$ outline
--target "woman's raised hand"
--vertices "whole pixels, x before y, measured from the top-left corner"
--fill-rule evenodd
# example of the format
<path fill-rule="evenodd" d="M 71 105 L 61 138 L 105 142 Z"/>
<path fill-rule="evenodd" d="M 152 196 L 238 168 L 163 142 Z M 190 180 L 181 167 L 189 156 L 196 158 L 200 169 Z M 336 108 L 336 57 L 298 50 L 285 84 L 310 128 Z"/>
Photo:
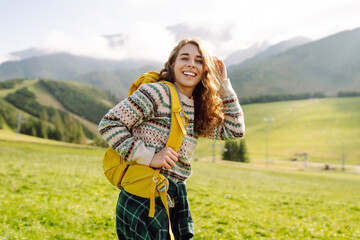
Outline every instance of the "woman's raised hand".
<path fill-rule="evenodd" d="M 215 56 L 214 55 L 213 60 L 215 64 L 216 69 L 216 73 L 217 73 L 220 79 L 220 80 L 224 80 L 227 79 L 227 72 L 226 67 L 223 61 L 219 59 Z"/>
<path fill-rule="evenodd" d="M 164 148 L 158 152 L 154 154 L 153 158 L 150 164 L 150 167 L 155 168 L 160 168 L 165 167 L 163 168 L 169 169 L 173 166 L 174 166 L 180 156 L 180 154 L 175 151 L 171 148 L 169 147 L 165 147 L 167 148 Z"/>

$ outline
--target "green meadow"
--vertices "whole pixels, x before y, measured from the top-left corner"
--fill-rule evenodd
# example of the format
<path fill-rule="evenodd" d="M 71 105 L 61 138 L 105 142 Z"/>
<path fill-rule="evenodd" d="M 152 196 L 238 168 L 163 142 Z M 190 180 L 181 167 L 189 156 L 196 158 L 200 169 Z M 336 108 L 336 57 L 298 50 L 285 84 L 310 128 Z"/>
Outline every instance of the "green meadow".
<path fill-rule="evenodd" d="M 342 156 L 343 146 L 346 157 L 347 164 L 356 164 L 360 165 L 360 97 L 352 98 L 332 98 L 279 102 L 263 104 L 245 105 L 244 109 L 246 120 L 246 139 L 249 147 L 249 151 L 252 158 L 264 158 L 266 133 L 268 123 L 264 121 L 264 118 L 274 118 L 274 121 L 269 123 L 268 140 L 268 148 L 269 158 L 276 159 L 289 160 L 296 153 L 306 152 L 309 156 L 309 160 L 315 162 L 320 162 L 339 163 Z"/>
<path fill-rule="evenodd" d="M 345 163 L 348 164 L 360 165 L 360 97 L 353 97 L 351 98 L 330 98 L 293 101 L 276 102 L 263 104 L 256 104 L 244 105 L 245 121 L 246 128 L 245 139 L 251 160 L 261 159 L 265 159 L 266 147 L 266 136 L 268 139 L 268 160 L 289 160 L 295 157 L 296 153 L 307 153 L 309 162 L 316 162 L 336 164 L 340 164 L 343 152 L 345 155 Z M 212 140 L 205 140 L 200 141 L 204 143 L 198 145 L 196 154 L 199 158 L 212 155 Z M 216 144 L 216 156 L 220 159 L 223 148 L 223 143 L 219 141 Z M 269 122 L 264 121 L 265 118 L 274 120 Z M 298 157 L 299 161 L 304 158 Z"/>
<path fill-rule="evenodd" d="M 187 182 L 190 206 L 194 220 L 196 234 L 194 239 L 360 239 L 360 175 L 348 173 L 325 171 L 285 171 L 273 168 L 264 168 L 254 167 L 250 164 L 244 164 L 219 161 L 213 163 L 208 159 L 193 161 L 193 175 Z M 92 148 L 68 144 L 55 144 L 51 141 L 21 141 L 25 137 L 21 135 L 16 141 L 5 138 L 0 138 L 0 239 L 116 239 L 115 226 L 115 205 L 119 191 L 108 183 L 103 174 L 101 160 L 105 150 L 100 148 Z"/>

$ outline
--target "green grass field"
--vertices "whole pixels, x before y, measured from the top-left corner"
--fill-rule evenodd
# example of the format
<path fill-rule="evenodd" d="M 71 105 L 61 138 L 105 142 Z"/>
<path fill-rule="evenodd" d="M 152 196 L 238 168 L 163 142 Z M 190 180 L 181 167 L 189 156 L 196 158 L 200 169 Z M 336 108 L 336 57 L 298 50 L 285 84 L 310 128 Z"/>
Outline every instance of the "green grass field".
<path fill-rule="evenodd" d="M 194 239 L 360 239 L 360 175 L 337 172 L 322 172 L 286 171 L 253 167 L 249 164 L 222 162 L 213 163 L 200 160 L 193 162 L 194 174 L 187 182 L 190 205 L 195 225 L 196 234 Z M 19 141 L 23 136 L 17 141 L 0 139 L 0 239 L 116 239 L 115 226 L 115 207 L 118 191 L 108 183 L 102 172 L 101 160 L 105 150 L 97 148 L 81 148 L 81 146 L 57 145 L 44 141 L 35 143 Z"/>
<path fill-rule="evenodd" d="M 265 159 L 266 145 L 266 135 L 267 123 L 263 118 L 275 118 L 269 125 L 268 140 L 268 152 L 270 160 L 289 160 L 295 157 L 296 153 L 308 152 L 308 160 L 311 162 L 318 162 L 335 164 L 339 164 L 342 158 L 343 150 L 346 156 L 346 164 L 360 165 L 360 97 L 355 97 L 351 98 L 332 98 L 291 101 L 244 105 L 245 121 L 246 129 L 245 138 L 249 153 L 250 159 Z M 212 155 L 212 141 L 207 139 L 200 139 L 196 153 L 197 157 Z M 216 147 L 216 156 L 220 159 L 223 149 L 223 143 L 217 140 Z M 299 156 L 298 160 L 303 160 Z"/>
<path fill-rule="evenodd" d="M 346 157 L 347 164 L 356 164 L 360 165 L 360 97 L 352 98 L 331 98 L 307 100 L 279 102 L 263 104 L 244 105 L 244 109 L 246 120 L 246 138 L 248 145 L 250 154 L 252 158 L 265 158 L 265 143 L 267 123 L 263 118 L 274 118 L 269 127 L 268 138 L 268 150 L 270 158 L 275 159 L 287 160 L 294 156 L 295 153 L 307 152 L 309 156 L 309 160 L 315 162 L 322 162 L 339 163 L 342 156 L 342 150 L 343 144 Z"/>

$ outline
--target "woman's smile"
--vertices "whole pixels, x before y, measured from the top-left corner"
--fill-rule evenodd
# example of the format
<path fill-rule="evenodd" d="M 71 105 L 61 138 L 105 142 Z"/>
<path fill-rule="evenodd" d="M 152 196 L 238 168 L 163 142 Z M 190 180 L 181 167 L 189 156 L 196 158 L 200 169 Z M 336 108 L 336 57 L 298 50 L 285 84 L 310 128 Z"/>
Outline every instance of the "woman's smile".
<path fill-rule="evenodd" d="M 182 73 L 187 76 L 195 77 L 197 74 L 193 72 L 192 72 L 187 71 Z"/>

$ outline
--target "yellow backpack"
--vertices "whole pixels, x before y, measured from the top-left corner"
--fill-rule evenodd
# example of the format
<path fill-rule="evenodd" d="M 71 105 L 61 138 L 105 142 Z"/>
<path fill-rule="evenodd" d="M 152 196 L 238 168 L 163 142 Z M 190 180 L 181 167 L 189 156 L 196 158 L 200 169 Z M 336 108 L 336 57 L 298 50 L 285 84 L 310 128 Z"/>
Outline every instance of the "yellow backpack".
<path fill-rule="evenodd" d="M 155 212 L 155 197 L 160 196 L 169 216 L 169 212 L 166 197 L 167 197 L 168 181 L 164 176 L 160 174 L 160 169 L 156 169 L 140 164 L 126 162 L 112 147 L 108 147 L 107 151 L 103 159 L 103 167 L 105 175 L 109 181 L 111 183 L 117 187 L 135 195 L 145 198 L 150 198 L 150 206 L 149 217 L 153 217 Z M 183 136 L 186 136 L 186 129 L 189 119 L 183 111 L 177 90 L 172 83 L 165 81 L 160 81 L 169 87 L 171 95 L 172 112 L 171 119 L 171 127 L 169 136 L 166 147 L 170 147 L 174 150 L 177 151 L 181 144 Z M 159 74 L 153 71 L 141 75 L 137 81 L 133 82 L 128 94 L 128 96 L 132 95 L 142 84 L 158 82 Z M 169 231 L 172 240 L 173 238 L 170 223 L 169 221 Z"/>

